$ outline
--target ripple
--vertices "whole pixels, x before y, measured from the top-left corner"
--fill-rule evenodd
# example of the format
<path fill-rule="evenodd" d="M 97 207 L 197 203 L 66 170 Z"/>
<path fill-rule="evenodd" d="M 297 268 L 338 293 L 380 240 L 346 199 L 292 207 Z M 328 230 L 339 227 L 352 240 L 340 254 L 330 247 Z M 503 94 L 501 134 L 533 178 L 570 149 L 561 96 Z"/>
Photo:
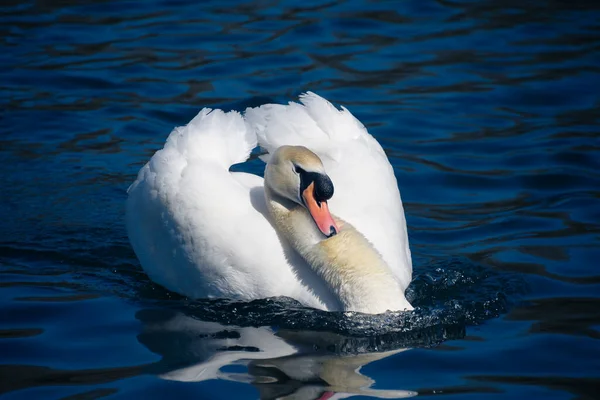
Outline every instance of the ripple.
<path fill-rule="evenodd" d="M 0 393 L 5 393 L 21 389 L 51 385 L 86 385 L 103 384 L 129 377 L 139 375 L 143 370 L 143 366 L 137 366 L 121 368 L 114 368 L 87 370 L 72 371 L 66 370 L 58 370 L 46 367 L 23 365 L 0 365 L 0 371 L 5 378 L 0 384 Z M 94 391 L 95 393 L 110 394 L 115 393 L 116 389 L 100 389 Z"/>
<path fill-rule="evenodd" d="M 379 315 L 370 315 L 351 312 L 327 312 L 303 307 L 291 298 L 275 298 L 245 302 L 226 300 L 204 300 L 186 301 L 184 306 L 180 301 L 165 302 L 163 296 L 159 295 L 161 306 L 199 320 L 234 326 L 273 326 L 283 329 L 334 333 L 342 336 L 335 350 L 355 353 L 378 351 L 387 351 L 405 347 L 432 347 L 446 340 L 464 338 L 466 327 L 480 324 L 507 312 L 527 290 L 524 282 L 517 277 L 459 261 L 455 261 L 430 268 L 429 272 L 415 277 L 407 292 L 407 296 L 417 309 L 411 312 L 389 312 Z M 146 305 L 151 307 L 154 300 L 147 298 Z M 161 313 L 154 308 L 149 313 Z"/>

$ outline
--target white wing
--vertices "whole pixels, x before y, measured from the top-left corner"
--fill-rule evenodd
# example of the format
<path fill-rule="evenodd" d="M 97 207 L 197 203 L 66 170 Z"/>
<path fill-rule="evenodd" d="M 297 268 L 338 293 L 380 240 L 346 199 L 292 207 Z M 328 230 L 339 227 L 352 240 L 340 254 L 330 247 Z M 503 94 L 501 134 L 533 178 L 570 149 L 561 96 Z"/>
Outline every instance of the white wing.
<path fill-rule="evenodd" d="M 126 211 L 127 230 L 133 248 L 142 266 L 151 279 L 169 289 L 193 298 L 208 297 L 225 297 L 244 300 L 284 295 L 292 297 L 308 305 L 321 308 L 332 298 L 322 282 L 299 258 L 288 260 L 276 232 L 267 218 L 262 178 L 250 174 L 228 172 L 232 164 L 245 161 L 256 144 L 255 134 L 248 129 L 239 113 L 204 109 L 185 127 L 176 128 L 169 136 L 163 149 L 158 151 L 140 171 L 137 179 L 129 189 Z M 322 298 L 314 294 L 320 291 Z"/>
<path fill-rule="evenodd" d="M 283 105 L 269 104 L 256 108 L 246 109 L 245 119 L 256 133 L 259 145 L 270 153 L 282 145 L 303 145 L 317 154 L 323 161 L 326 171 L 334 183 L 335 193 L 330 202 L 330 208 L 334 214 L 351 223 L 371 241 L 389 265 L 405 290 L 412 279 L 412 265 L 404 212 L 394 172 L 382 148 L 361 123 L 346 109 L 339 110 L 326 100 L 312 92 L 299 96 L 302 104 L 294 103 Z"/>

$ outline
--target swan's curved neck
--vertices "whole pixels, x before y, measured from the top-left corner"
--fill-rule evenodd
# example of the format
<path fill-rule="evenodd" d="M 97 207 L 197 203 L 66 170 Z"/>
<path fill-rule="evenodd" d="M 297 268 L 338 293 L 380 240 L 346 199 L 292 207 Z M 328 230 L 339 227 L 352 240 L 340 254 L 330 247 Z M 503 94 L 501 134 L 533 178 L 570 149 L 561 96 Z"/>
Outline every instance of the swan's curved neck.
<path fill-rule="evenodd" d="M 366 238 L 352 226 L 344 221 L 334 217 L 340 229 L 337 235 L 327 238 L 319 231 L 307 210 L 301 206 L 276 194 L 269 186 L 265 184 L 265 195 L 268 209 L 276 227 L 291 245 L 325 281 L 347 311 L 355 311 L 375 314 L 391 310 L 408 310 L 412 309 L 395 277 L 380 255 Z"/>

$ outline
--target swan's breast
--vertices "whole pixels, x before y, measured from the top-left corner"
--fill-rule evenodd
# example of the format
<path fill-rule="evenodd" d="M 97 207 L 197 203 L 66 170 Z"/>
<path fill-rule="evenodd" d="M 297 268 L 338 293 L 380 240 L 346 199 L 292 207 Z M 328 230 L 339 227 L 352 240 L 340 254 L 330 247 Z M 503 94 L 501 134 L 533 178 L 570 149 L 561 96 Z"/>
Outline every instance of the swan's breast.
<path fill-rule="evenodd" d="M 329 238 L 320 241 L 317 245 L 323 258 L 329 261 L 330 266 L 335 266 L 336 272 L 355 278 L 367 278 L 373 275 L 388 275 L 393 277 L 393 274 L 379 253 L 369 241 L 359 232 L 354 227 L 347 223 L 342 223 L 343 227 L 338 234 Z"/>

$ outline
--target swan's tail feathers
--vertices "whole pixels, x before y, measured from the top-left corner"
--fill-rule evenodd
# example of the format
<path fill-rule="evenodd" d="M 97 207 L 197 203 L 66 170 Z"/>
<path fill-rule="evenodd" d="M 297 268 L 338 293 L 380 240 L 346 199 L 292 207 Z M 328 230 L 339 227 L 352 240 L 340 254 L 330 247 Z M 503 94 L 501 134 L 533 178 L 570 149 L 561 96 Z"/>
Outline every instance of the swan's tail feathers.
<path fill-rule="evenodd" d="M 368 134 L 363 124 L 359 121 L 343 106 L 340 111 L 328 101 L 314 93 L 308 92 L 300 96 L 300 103 L 291 102 L 287 105 L 268 104 L 255 108 L 248 108 L 245 112 L 245 118 L 251 130 L 255 131 L 260 147 L 271 153 L 281 145 L 304 145 L 319 153 L 324 153 L 331 157 L 336 158 L 335 144 L 357 139 Z"/>
<path fill-rule="evenodd" d="M 256 135 L 253 130 L 247 128 L 243 118 L 238 111 L 225 112 L 218 109 L 213 110 L 205 107 L 185 126 L 175 128 L 169 136 L 164 147 L 165 151 L 175 151 L 181 155 L 189 162 L 195 160 L 208 160 L 213 161 L 227 168 L 234 164 L 246 161 L 257 143 Z"/>

